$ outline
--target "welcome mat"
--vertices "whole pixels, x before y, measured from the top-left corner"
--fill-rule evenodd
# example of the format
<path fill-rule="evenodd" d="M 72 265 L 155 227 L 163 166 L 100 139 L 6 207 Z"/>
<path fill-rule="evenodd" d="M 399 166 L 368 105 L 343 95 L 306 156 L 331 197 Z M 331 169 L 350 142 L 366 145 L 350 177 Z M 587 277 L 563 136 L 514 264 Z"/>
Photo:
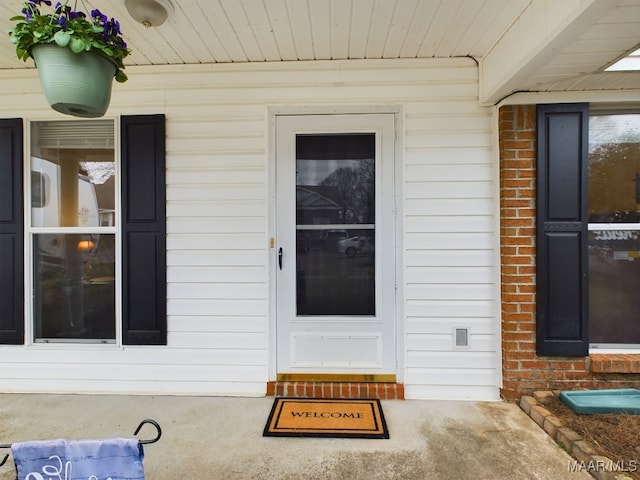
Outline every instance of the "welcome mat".
<path fill-rule="evenodd" d="M 388 439 L 389 435 L 380 402 L 376 399 L 333 399 L 293 398 L 281 397 L 275 400 L 262 436 L 303 437 L 358 438 Z"/>

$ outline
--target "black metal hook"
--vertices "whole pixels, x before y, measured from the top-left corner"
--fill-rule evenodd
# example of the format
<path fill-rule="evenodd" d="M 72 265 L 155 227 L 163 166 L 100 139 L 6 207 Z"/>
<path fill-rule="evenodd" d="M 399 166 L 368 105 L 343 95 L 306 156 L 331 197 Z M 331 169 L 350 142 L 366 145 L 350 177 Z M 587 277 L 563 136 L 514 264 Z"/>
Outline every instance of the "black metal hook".
<path fill-rule="evenodd" d="M 145 424 L 151 424 L 157 429 L 156 437 L 152 439 L 146 440 L 140 440 L 139 443 L 142 444 L 151 444 L 156 442 L 161 438 L 162 432 L 160 425 L 154 420 L 150 419 L 144 419 L 135 430 L 134 435 L 137 435 L 141 429 Z"/>
<path fill-rule="evenodd" d="M 4 465 L 9 457 L 9 454 L 5 454 L 5 455 L 1 462 L 0 463 L 0 467 Z M 0 449 L 5 448 L 11 448 L 11 444 L 0 444 Z"/>
<path fill-rule="evenodd" d="M 1 462 L 0 463 L 0 467 L 4 465 L 9 457 L 9 454 L 5 454 L 5 455 Z M 11 448 L 11 444 L 0 444 L 0 449 L 5 448 Z"/>

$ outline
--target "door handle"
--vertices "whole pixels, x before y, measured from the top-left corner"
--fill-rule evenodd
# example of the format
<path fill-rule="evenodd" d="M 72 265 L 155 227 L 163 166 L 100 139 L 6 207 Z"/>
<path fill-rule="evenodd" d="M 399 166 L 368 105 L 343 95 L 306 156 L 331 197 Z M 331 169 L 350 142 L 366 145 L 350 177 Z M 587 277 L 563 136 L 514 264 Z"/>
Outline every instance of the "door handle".
<path fill-rule="evenodd" d="M 278 251 L 278 259 L 279 269 L 282 270 L 283 254 L 283 250 L 281 246 Z"/>

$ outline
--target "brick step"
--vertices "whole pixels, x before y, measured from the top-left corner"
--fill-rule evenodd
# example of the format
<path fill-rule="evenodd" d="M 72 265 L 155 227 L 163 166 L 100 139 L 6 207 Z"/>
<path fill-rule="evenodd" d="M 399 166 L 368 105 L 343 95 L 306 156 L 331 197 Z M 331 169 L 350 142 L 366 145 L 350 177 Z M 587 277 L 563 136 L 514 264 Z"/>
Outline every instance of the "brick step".
<path fill-rule="evenodd" d="M 275 381 L 267 383 L 267 397 L 320 398 L 330 398 L 339 399 L 362 398 L 386 400 L 399 399 L 404 399 L 404 385 L 396 383 L 376 383 L 354 382 L 323 382 L 301 381 Z"/>

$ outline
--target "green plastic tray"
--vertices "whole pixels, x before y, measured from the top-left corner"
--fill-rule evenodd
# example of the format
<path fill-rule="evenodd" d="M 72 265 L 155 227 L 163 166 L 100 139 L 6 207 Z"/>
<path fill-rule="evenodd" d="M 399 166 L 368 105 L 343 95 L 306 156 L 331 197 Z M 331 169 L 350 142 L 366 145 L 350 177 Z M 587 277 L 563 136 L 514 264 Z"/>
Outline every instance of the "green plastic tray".
<path fill-rule="evenodd" d="M 560 393 L 559 397 L 561 401 L 571 408 L 574 412 L 584 414 L 613 413 L 640 414 L 640 390 L 636 389 L 606 389 L 604 390 L 570 391 L 564 391 Z"/>

